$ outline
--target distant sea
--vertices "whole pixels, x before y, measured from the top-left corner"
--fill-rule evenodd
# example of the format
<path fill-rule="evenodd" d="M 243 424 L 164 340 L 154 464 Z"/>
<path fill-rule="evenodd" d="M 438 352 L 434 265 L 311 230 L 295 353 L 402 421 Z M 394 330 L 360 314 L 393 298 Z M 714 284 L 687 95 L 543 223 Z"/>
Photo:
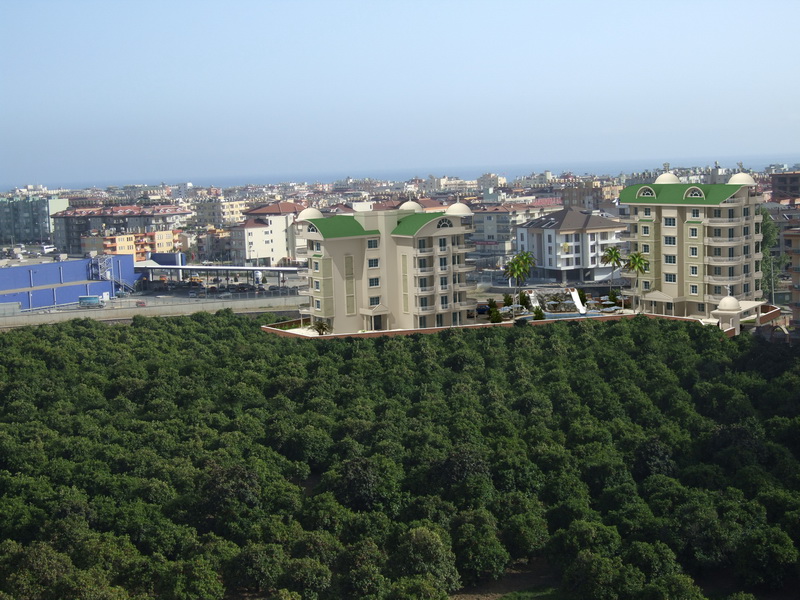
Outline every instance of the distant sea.
<path fill-rule="evenodd" d="M 457 177 L 467 180 L 475 179 L 485 173 L 495 173 L 505 177 L 510 181 L 518 177 L 550 170 L 555 177 L 568 171 L 576 175 L 618 175 L 662 170 L 664 162 L 669 162 L 671 168 L 705 167 L 714 165 L 716 160 L 723 168 L 736 169 L 740 160 L 746 169 L 762 172 L 769 164 L 785 164 L 790 168 L 800 162 L 800 152 L 792 156 L 704 157 L 673 159 L 638 159 L 595 161 L 581 161 L 555 160 L 549 163 L 541 162 L 526 164 L 490 164 L 466 166 L 432 166 L 423 167 L 346 169 L 318 171 L 310 169 L 294 173 L 266 172 L 262 174 L 196 174 L 192 175 L 176 174 L 113 179 L 100 178 L 93 180 L 85 179 L 14 182 L 0 185 L 0 189 L 12 190 L 16 185 L 20 187 L 30 184 L 43 184 L 49 189 L 82 189 L 94 187 L 101 188 L 138 184 L 155 185 L 162 183 L 173 184 L 190 182 L 197 187 L 212 186 L 226 188 L 251 184 L 272 184 L 288 182 L 328 183 L 348 178 L 405 181 L 415 177 L 426 179 L 429 175 Z"/>

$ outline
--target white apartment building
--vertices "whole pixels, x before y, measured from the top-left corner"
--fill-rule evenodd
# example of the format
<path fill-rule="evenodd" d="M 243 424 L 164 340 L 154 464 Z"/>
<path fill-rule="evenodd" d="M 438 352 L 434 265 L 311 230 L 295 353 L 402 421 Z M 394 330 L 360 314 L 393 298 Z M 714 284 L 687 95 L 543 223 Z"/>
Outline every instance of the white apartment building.
<path fill-rule="evenodd" d="M 613 278 L 613 267 L 602 264 L 602 257 L 607 247 L 621 245 L 620 233 L 626 229 L 626 225 L 577 208 L 569 207 L 532 220 L 516 228 L 516 248 L 518 252 L 528 251 L 535 257 L 536 265 L 534 271 L 539 277 L 553 279 L 565 284 L 569 282 L 604 281 Z"/>
<path fill-rule="evenodd" d="M 466 254 L 474 249 L 464 237 L 472 232 L 472 213 L 465 204 L 455 203 L 442 212 L 425 212 L 420 204 L 408 200 L 397 209 L 328 216 L 313 208 L 306 209 L 297 217 L 297 237 L 302 240 L 297 256 L 308 259 L 307 275 L 310 304 L 307 310 L 313 321 L 325 320 L 334 334 L 378 330 L 455 326 L 465 323 L 467 311 L 476 308 L 477 302 L 466 296 L 476 287 L 466 280 L 467 273 L 475 268 L 466 262 Z"/>
<path fill-rule="evenodd" d="M 472 243 L 477 247 L 473 256 L 479 266 L 489 268 L 501 268 L 517 252 L 515 240 L 517 226 L 552 211 L 562 208 L 555 199 L 549 198 L 525 203 L 508 203 L 496 206 L 486 206 L 473 211 L 473 223 L 475 231 L 472 237 Z"/>
<path fill-rule="evenodd" d="M 645 312 L 667 315 L 709 317 L 725 296 L 729 295 L 752 309 L 761 303 L 762 216 L 756 213 L 763 197 L 757 193 L 755 181 L 747 173 L 736 173 L 724 184 L 682 184 L 674 174 L 668 172 L 661 175 L 651 184 L 639 184 L 627 187 L 620 193 L 620 203 L 630 206 L 630 214 L 622 220 L 629 223 L 630 252 L 640 252 L 649 262 L 649 269 L 638 276 L 638 289 L 636 273 L 622 272 L 631 282 L 631 288 L 623 293 L 635 296 Z"/>

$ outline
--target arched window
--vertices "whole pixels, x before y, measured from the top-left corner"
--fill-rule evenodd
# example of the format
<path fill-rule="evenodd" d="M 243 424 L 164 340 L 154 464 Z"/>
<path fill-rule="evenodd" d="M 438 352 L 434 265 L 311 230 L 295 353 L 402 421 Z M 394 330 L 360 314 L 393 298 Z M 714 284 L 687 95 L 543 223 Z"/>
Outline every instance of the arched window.
<path fill-rule="evenodd" d="M 438 222 L 437 227 L 438 228 L 444 228 L 453 227 L 452 223 L 449 219 L 443 218 Z"/>
<path fill-rule="evenodd" d="M 655 195 L 652 189 L 648 187 L 644 187 L 640 189 L 638 196 L 641 197 L 654 197 Z"/>
<path fill-rule="evenodd" d="M 318 233 L 318 230 L 313 224 L 309 224 L 307 228 L 307 231 L 311 233 Z"/>
<path fill-rule="evenodd" d="M 695 198 L 702 198 L 704 197 L 703 193 L 700 189 L 696 188 L 690 188 L 687 192 L 686 197 Z"/>

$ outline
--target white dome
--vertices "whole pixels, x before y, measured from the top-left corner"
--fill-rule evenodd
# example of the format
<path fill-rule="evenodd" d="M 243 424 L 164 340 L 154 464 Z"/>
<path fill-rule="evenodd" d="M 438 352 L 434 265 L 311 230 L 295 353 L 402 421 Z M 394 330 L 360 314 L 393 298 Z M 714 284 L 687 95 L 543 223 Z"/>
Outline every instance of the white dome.
<path fill-rule="evenodd" d="M 725 296 L 720 302 L 718 306 L 718 310 L 725 311 L 737 311 L 741 310 L 740 303 L 735 297 L 731 296 Z"/>
<path fill-rule="evenodd" d="M 665 172 L 657 177 L 654 183 L 657 184 L 675 184 L 680 183 L 679 178 L 674 174 L 670 172 Z"/>
<path fill-rule="evenodd" d="M 444 214 L 451 216 L 463 217 L 472 216 L 472 212 L 468 206 L 460 202 L 456 202 L 448 207 Z"/>
<path fill-rule="evenodd" d="M 317 208 L 310 207 L 301 211 L 297 216 L 296 220 L 300 221 L 312 219 L 319 219 L 324 218 L 323 214 Z"/>
<path fill-rule="evenodd" d="M 756 183 L 752 177 L 746 173 L 740 172 L 731 176 L 727 183 L 731 185 L 756 186 Z"/>
<path fill-rule="evenodd" d="M 414 201 L 409 200 L 401 204 L 398 208 L 399 210 L 408 211 L 412 211 L 416 213 L 424 211 L 423 207 L 418 203 Z"/>

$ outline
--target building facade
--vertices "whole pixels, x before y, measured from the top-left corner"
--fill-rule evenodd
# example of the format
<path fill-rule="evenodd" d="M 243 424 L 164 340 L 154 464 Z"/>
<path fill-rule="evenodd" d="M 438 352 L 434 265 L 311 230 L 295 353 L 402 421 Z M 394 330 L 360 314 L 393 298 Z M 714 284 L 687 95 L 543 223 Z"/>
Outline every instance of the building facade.
<path fill-rule="evenodd" d="M 180 232 L 167 230 L 132 234 L 111 235 L 107 236 L 97 235 L 82 236 L 81 241 L 81 248 L 83 253 L 94 252 L 98 254 L 118 255 L 123 254 L 133 255 L 136 262 L 147 260 L 152 253 L 170 253 L 181 247 L 177 237 Z"/>
<path fill-rule="evenodd" d="M 465 323 L 468 311 L 476 308 L 477 302 L 467 297 L 476 287 L 467 281 L 467 273 L 474 269 L 465 259 L 473 248 L 464 237 L 473 232 L 471 211 L 464 204 L 456 203 L 443 212 L 425 212 L 419 203 L 408 201 L 395 210 L 374 211 L 324 217 L 317 209 L 307 209 L 298 215 L 297 236 L 302 242 L 298 250 L 299 258 L 308 258 L 307 280 L 310 304 L 308 310 L 313 321 L 325 320 L 334 333 L 397 329 L 455 326 Z"/>
<path fill-rule="evenodd" d="M 23 244 L 31 242 L 44 242 L 52 240 L 54 227 L 52 215 L 67 208 L 70 200 L 54 196 L 48 197 L 36 195 L 16 196 L 9 198 L 0 198 L 0 243 L 9 244 Z"/>
<path fill-rule="evenodd" d="M 639 184 L 627 187 L 621 192 L 620 202 L 630 207 L 630 214 L 622 220 L 629 224 L 630 252 L 640 252 L 650 265 L 644 274 L 624 271 L 623 275 L 631 281 L 631 288 L 623 294 L 636 296 L 636 304 L 645 312 L 667 315 L 709 317 L 724 297 L 730 295 L 740 301 L 754 302 L 761 299 L 762 217 L 757 210 L 763 198 L 757 193 L 755 181 L 745 173 L 733 174 L 725 184 L 682 184 L 673 173 L 663 173 L 651 184 Z"/>
<path fill-rule="evenodd" d="M 608 247 L 620 245 L 622 241 L 619 236 L 626 229 L 626 225 L 576 208 L 566 208 L 529 221 L 516 229 L 516 247 L 518 252 L 529 251 L 536 260 L 535 274 L 542 278 L 552 279 L 560 283 L 594 281 L 604 281 L 613 278 L 614 272 L 613 267 L 602 264 L 602 257 Z"/>
<path fill-rule="evenodd" d="M 790 243 L 786 250 L 790 257 L 791 261 L 791 265 L 789 271 L 792 277 L 791 284 L 792 292 L 790 306 L 792 310 L 792 324 L 796 327 L 800 327 L 800 226 L 787 232 L 786 236 Z"/>
<path fill-rule="evenodd" d="M 123 206 L 88 208 L 72 208 L 53 214 L 54 224 L 53 242 L 59 250 L 72 254 L 82 253 L 81 238 L 94 232 L 111 235 L 133 234 L 160 231 L 171 231 L 184 228 L 191 211 L 173 205 L 139 206 Z"/>

